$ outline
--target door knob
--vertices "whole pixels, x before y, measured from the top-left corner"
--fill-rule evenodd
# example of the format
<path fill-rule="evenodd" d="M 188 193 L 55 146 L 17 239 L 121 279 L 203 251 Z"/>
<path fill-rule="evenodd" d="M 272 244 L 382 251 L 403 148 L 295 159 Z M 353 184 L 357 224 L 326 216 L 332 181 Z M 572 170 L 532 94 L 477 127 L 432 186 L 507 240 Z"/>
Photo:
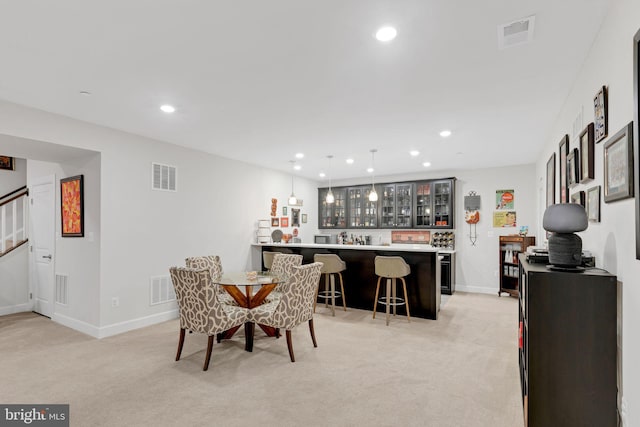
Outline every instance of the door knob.
<path fill-rule="evenodd" d="M 52 259 L 52 255 L 50 254 L 51 255 L 43 256 L 42 257 L 42 258 L 46 258 L 50 260 Z"/>

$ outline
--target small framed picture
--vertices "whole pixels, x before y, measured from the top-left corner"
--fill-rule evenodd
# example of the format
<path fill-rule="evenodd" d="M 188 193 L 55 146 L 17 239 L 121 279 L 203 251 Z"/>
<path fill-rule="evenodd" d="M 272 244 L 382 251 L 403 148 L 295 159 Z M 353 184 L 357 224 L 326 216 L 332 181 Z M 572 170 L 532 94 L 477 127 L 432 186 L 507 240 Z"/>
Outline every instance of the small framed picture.
<path fill-rule="evenodd" d="M 600 186 L 595 186 L 587 190 L 586 205 L 587 216 L 589 221 L 594 222 L 600 222 Z"/>
<path fill-rule="evenodd" d="M 0 156 L 0 170 L 14 170 L 15 166 L 13 157 L 5 156 Z"/>
<path fill-rule="evenodd" d="M 585 192 L 583 191 L 579 191 L 574 193 L 571 195 L 571 203 L 578 204 L 579 204 L 584 207 L 585 207 Z"/>
<path fill-rule="evenodd" d="M 301 217 L 302 223 L 307 223 L 307 214 L 302 214 Z"/>
<path fill-rule="evenodd" d="M 84 214 L 83 175 L 60 179 L 61 215 L 61 237 L 84 237 Z"/>
<path fill-rule="evenodd" d="M 272 218 L 271 219 L 271 226 L 274 227 L 279 227 L 279 218 L 275 217 L 274 217 Z"/>
<path fill-rule="evenodd" d="M 291 211 L 292 212 L 291 219 L 291 226 L 294 227 L 299 227 L 300 225 L 300 209 L 296 209 L 292 208 Z"/>
<path fill-rule="evenodd" d="M 285 216 L 288 214 L 287 207 L 288 206 L 283 206 L 282 209 L 282 215 Z"/>
<path fill-rule="evenodd" d="M 578 150 L 575 148 L 569 151 L 567 158 L 567 183 L 569 188 L 573 187 L 577 185 L 579 180 L 579 157 Z"/>
<path fill-rule="evenodd" d="M 565 134 L 561 140 L 559 144 L 559 161 L 560 203 L 569 203 L 569 189 L 567 185 L 567 157 L 569 153 L 569 136 Z"/>
<path fill-rule="evenodd" d="M 604 85 L 598 92 L 594 98 L 594 132 L 595 142 L 597 143 L 603 140 L 608 135 L 608 110 L 607 89 Z"/>
<path fill-rule="evenodd" d="M 549 159 L 546 165 L 546 207 L 555 204 L 555 153 L 553 153 Z"/>
<path fill-rule="evenodd" d="M 594 179 L 594 124 L 590 123 L 581 133 L 579 137 L 581 165 L 580 166 L 580 182 L 583 183 Z"/>
<path fill-rule="evenodd" d="M 607 203 L 623 199 L 634 197 L 633 178 L 634 180 L 633 157 L 633 122 L 631 122 L 610 138 L 604 147 L 604 201 Z"/>
<path fill-rule="evenodd" d="M 280 219 L 280 223 L 281 227 L 289 227 L 289 218 L 287 217 L 281 217 Z"/>

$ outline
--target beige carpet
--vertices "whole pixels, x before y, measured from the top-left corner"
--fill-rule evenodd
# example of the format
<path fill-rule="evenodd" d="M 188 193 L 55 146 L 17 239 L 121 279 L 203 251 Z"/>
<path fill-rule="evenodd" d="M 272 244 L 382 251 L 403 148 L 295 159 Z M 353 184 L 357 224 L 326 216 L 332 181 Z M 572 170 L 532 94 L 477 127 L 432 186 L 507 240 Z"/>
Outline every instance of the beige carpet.
<path fill-rule="evenodd" d="M 245 353 L 243 334 L 238 334 L 231 340 L 215 345 L 209 371 L 202 372 L 207 337 L 187 334 L 181 362 L 174 362 L 178 333 L 178 320 L 172 321 L 101 340 L 94 339 L 30 313 L 0 317 L 0 403 L 70 403 L 71 426 L 464 426 L 519 427 L 523 425 L 517 361 L 517 299 L 457 292 L 442 308 L 440 321 L 413 319 L 410 324 L 398 315 L 387 328 L 383 315 L 372 321 L 370 312 L 351 309 L 347 312 L 337 311 L 335 319 L 320 305 L 315 320 L 318 348 L 314 349 L 305 324 L 292 332 L 297 363 L 289 362 L 285 339 L 267 338 L 258 330 L 253 353 Z"/>

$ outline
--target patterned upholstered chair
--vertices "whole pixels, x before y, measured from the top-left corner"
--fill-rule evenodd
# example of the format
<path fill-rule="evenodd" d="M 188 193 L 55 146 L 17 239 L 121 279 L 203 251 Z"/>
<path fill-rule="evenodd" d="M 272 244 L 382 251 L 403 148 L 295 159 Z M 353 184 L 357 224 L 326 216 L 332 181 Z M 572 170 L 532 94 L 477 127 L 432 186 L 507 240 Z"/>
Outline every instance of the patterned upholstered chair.
<path fill-rule="evenodd" d="M 322 263 L 314 263 L 292 268 L 292 274 L 290 278 L 283 286 L 281 299 L 250 309 L 250 320 L 256 323 L 273 327 L 278 329 L 285 329 L 288 348 L 291 361 L 295 363 L 295 360 L 291 338 L 291 329 L 303 322 L 308 321 L 310 333 L 315 348 L 317 345 L 313 324 L 313 305 L 321 273 Z"/>
<path fill-rule="evenodd" d="M 273 260 L 271 265 L 270 272 L 274 274 L 283 275 L 286 277 L 291 277 L 293 273 L 293 268 L 302 265 L 303 255 L 287 254 L 277 253 L 273 256 Z M 280 299 L 282 296 L 282 288 L 285 284 L 283 283 L 277 285 L 275 289 L 268 295 L 268 302 Z"/>
<path fill-rule="evenodd" d="M 212 279 L 214 282 L 223 275 L 223 269 L 220 257 L 216 255 L 209 255 L 211 256 L 190 257 L 185 259 L 185 264 L 187 268 L 200 269 L 209 269 L 211 274 Z M 216 286 L 218 293 L 218 298 L 221 302 L 226 304 L 237 305 L 236 301 L 221 287 Z"/>
<path fill-rule="evenodd" d="M 180 333 L 176 361 L 180 359 L 186 330 L 202 333 L 208 335 L 208 345 L 203 370 L 208 370 L 213 344 L 213 339 L 217 334 L 243 324 L 247 327 L 249 311 L 244 308 L 223 304 L 219 301 L 215 286 L 212 282 L 209 269 L 194 269 L 179 267 L 171 267 L 170 272 L 178 303 L 180 316 Z"/>

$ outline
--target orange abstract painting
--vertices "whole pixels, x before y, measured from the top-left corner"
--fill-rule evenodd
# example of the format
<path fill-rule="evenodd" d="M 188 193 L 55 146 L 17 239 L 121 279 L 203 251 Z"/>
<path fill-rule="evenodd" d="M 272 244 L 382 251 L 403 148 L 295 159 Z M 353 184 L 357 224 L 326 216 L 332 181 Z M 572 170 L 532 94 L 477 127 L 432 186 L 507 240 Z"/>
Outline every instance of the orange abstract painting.
<path fill-rule="evenodd" d="M 83 175 L 61 179 L 61 209 L 62 231 L 62 237 L 84 237 L 84 217 L 83 194 Z"/>

